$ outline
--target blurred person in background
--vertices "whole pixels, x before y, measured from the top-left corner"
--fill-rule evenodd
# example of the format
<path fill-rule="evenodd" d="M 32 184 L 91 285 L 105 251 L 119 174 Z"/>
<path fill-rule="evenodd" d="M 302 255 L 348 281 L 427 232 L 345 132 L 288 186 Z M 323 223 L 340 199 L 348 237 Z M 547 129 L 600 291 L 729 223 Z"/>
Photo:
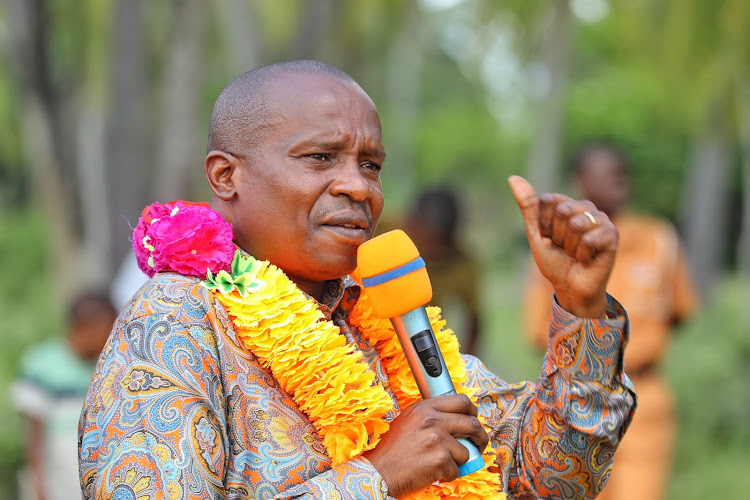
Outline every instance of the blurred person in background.
<path fill-rule="evenodd" d="M 412 238 L 426 263 L 433 291 L 433 303 L 442 309 L 444 316 L 456 331 L 464 354 L 476 354 L 479 332 L 478 292 L 479 280 L 478 268 L 474 259 L 464 251 L 458 241 L 457 236 L 461 215 L 458 198 L 454 192 L 447 188 L 434 188 L 421 193 L 405 220 L 405 230 Z"/>
<path fill-rule="evenodd" d="M 630 193 L 627 158 L 618 148 L 605 143 L 584 146 L 573 158 L 574 183 L 582 197 L 590 200 L 613 221 L 620 234 L 619 247 L 607 291 L 620 299 L 628 312 L 631 323 L 631 337 L 624 356 L 625 367 L 636 388 L 639 399 L 638 408 L 633 423 L 616 454 L 614 467 L 608 484 L 599 498 L 607 500 L 639 499 L 637 500 L 663 499 L 671 465 L 675 426 L 673 405 L 671 392 L 658 372 L 658 368 L 667 351 L 673 326 L 695 312 L 698 301 L 676 232 L 667 221 L 629 213 L 624 208 Z M 544 350 L 547 346 L 547 335 L 552 288 L 532 263 L 525 298 L 525 319 L 528 338 L 535 347 Z"/>
<path fill-rule="evenodd" d="M 85 395 L 89 385 L 96 361 L 107 339 L 116 318 L 116 312 L 108 296 L 98 291 L 90 291 L 82 294 L 72 302 L 69 313 L 69 326 L 66 336 L 47 341 L 31 349 L 22 359 L 19 379 L 11 389 L 14 406 L 25 416 L 28 422 L 27 463 L 26 469 L 21 475 L 19 489 L 24 499 L 33 500 L 70 500 L 80 498 L 77 459 L 77 427 Z"/>

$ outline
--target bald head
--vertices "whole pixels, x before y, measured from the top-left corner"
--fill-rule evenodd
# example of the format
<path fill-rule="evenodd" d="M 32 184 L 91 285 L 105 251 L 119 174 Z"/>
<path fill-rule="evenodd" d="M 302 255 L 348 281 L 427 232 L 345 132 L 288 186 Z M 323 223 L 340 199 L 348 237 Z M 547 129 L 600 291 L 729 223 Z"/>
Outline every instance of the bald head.
<path fill-rule="evenodd" d="M 235 154 L 248 150 L 262 137 L 271 120 L 271 115 L 273 110 L 271 92 L 274 83 L 285 74 L 297 74 L 326 75 L 350 82 L 354 82 L 352 77 L 336 67 L 315 60 L 297 60 L 277 63 L 252 70 L 237 77 L 224 88 L 215 101 L 209 125 L 208 151 L 217 150 Z"/>

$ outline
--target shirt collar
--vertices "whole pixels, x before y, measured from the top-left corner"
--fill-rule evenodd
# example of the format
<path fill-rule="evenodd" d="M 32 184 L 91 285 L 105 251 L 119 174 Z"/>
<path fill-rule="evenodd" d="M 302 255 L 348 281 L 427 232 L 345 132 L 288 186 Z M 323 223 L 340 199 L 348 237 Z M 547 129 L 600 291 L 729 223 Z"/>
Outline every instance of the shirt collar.
<path fill-rule="evenodd" d="M 326 282 L 320 303 L 322 312 L 323 311 L 329 319 L 332 315 L 344 319 L 348 318 L 349 314 L 359 298 L 361 293 L 361 289 L 358 283 L 354 279 L 347 275 L 339 279 Z"/>

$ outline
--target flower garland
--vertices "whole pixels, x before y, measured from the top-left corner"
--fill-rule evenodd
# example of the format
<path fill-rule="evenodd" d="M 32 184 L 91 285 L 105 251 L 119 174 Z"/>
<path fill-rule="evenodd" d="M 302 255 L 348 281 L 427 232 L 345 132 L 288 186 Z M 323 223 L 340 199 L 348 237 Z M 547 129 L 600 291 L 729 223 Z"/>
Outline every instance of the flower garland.
<path fill-rule="evenodd" d="M 240 340 L 273 375 L 315 427 L 334 466 L 350 460 L 375 447 L 389 427 L 385 415 L 394 409 L 393 401 L 384 388 L 375 383 L 375 376 L 359 351 L 345 341 L 338 327 L 324 317 L 315 300 L 308 297 L 279 269 L 268 262 L 244 256 L 233 244 L 231 226 L 206 205 L 175 201 L 164 205 L 157 203 L 145 208 L 134 233 L 133 244 L 139 266 L 149 276 L 162 271 L 174 271 L 182 274 L 204 278 L 203 285 L 212 291 L 228 312 Z M 364 292 L 350 316 L 350 321 L 377 350 L 399 405 L 404 408 L 422 398 L 390 321 L 377 318 Z M 433 485 L 409 497 L 413 499 L 446 498 L 481 499 L 503 499 L 499 474 L 492 465 L 497 455 L 489 446 L 484 455 L 488 467 L 450 482 Z M 453 331 L 446 328 L 439 309 L 430 307 L 427 313 L 458 392 L 473 396 L 472 389 L 461 385 L 469 379 Z"/>

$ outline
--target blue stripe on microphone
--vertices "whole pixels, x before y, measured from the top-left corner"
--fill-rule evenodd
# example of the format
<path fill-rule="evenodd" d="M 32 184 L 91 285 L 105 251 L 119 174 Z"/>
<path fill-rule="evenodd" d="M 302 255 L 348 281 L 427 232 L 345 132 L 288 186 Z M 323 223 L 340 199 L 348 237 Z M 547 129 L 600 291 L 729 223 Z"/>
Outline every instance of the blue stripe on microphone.
<path fill-rule="evenodd" d="M 362 279 L 362 285 L 367 288 L 379 285 L 393 280 L 420 269 L 426 267 L 424 260 L 419 255 L 416 259 L 394 269 L 371 277 Z"/>

